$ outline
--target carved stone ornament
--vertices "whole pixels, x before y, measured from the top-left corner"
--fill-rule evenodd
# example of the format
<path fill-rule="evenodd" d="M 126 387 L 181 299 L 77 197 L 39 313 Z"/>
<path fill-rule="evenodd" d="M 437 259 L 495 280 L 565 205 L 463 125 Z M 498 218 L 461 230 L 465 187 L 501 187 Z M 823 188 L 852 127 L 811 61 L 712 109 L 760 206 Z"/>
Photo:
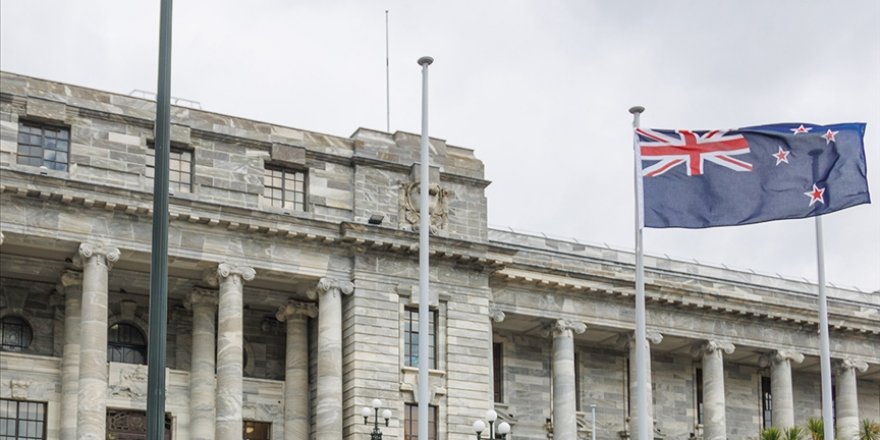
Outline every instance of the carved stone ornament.
<path fill-rule="evenodd" d="M 97 264 L 105 266 L 110 270 L 115 262 L 117 262 L 120 256 L 120 251 L 114 247 L 99 243 L 81 243 L 75 258 L 80 265 L 94 257 Z"/>
<path fill-rule="evenodd" d="M 420 223 L 420 182 L 410 182 L 404 184 L 400 194 L 401 218 L 400 228 L 408 230 L 418 231 Z M 435 183 L 430 185 L 428 190 L 429 194 L 429 204 L 428 209 L 430 217 L 430 233 L 435 234 L 439 233 L 441 230 L 445 230 L 448 224 L 448 205 L 449 191 L 440 185 Z"/>
<path fill-rule="evenodd" d="M 863 373 L 867 371 L 868 367 L 867 363 L 863 361 L 854 360 L 850 359 L 841 359 L 835 363 L 835 368 L 838 374 L 847 370 L 851 369 L 856 370 Z"/>
<path fill-rule="evenodd" d="M 575 321 L 564 319 L 559 319 L 545 327 L 543 334 L 546 336 L 560 337 L 565 336 L 572 335 L 572 333 L 581 334 L 586 331 L 587 327 L 583 322 Z"/>
<path fill-rule="evenodd" d="M 489 315 L 492 320 L 497 323 L 503 322 L 505 318 L 505 313 L 501 310 L 495 305 L 491 304 L 489 307 Z"/>
<path fill-rule="evenodd" d="M 147 365 L 122 365 L 116 378 L 111 377 L 110 391 L 110 395 L 138 399 L 145 397 L 147 389 Z"/>
<path fill-rule="evenodd" d="M 346 280 L 338 280 L 330 278 L 321 278 L 318 283 L 315 289 L 311 289 L 307 292 L 307 296 L 311 299 L 314 300 L 325 294 L 338 295 L 339 293 L 347 295 L 353 293 L 354 289 L 353 283 Z"/>
<path fill-rule="evenodd" d="M 635 338 L 635 332 L 620 334 L 617 341 L 619 345 L 621 345 L 628 349 L 631 348 Z M 662 334 L 657 331 L 648 330 L 646 333 L 646 340 L 650 346 L 650 344 L 658 344 L 662 342 L 663 338 Z"/>
<path fill-rule="evenodd" d="M 217 287 L 222 279 L 232 279 L 238 281 L 250 281 L 254 279 L 256 274 L 255 270 L 251 267 L 224 262 L 219 264 L 216 269 L 210 269 L 205 272 L 203 279 L 207 283 L 212 287 Z"/>
<path fill-rule="evenodd" d="M 708 340 L 695 346 L 692 351 L 692 355 L 696 358 L 701 358 L 705 354 L 711 354 L 719 350 L 726 354 L 732 354 L 736 347 L 731 343 L 726 341 Z"/>
<path fill-rule="evenodd" d="M 68 270 L 63 271 L 60 278 L 60 283 L 63 287 L 65 289 L 75 286 L 82 286 L 82 271 Z"/>
<path fill-rule="evenodd" d="M 192 310 L 193 305 L 203 304 L 215 307 L 218 305 L 218 292 L 213 289 L 208 289 L 197 287 L 192 290 L 188 299 L 183 304 L 186 310 Z"/>
<path fill-rule="evenodd" d="M 27 399 L 28 395 L 29 389 L 32 383 L 31 381 L 21 380 L 10 380 L 10 389 L 11 395 L 13 399 Z"/>

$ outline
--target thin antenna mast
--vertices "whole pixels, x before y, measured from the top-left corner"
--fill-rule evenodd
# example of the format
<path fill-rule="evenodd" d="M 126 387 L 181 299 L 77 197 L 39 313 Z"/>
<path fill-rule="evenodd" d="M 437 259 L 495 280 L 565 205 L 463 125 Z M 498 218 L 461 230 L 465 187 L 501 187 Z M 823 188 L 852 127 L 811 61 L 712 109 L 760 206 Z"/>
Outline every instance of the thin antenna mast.
<path fill-rule="evenodd" d="M 390 133 L 390 76 L 389 47 L 388 15 L 389 10 L 385 10 L 385 31 L 386 53 L 386 131 Z"/>

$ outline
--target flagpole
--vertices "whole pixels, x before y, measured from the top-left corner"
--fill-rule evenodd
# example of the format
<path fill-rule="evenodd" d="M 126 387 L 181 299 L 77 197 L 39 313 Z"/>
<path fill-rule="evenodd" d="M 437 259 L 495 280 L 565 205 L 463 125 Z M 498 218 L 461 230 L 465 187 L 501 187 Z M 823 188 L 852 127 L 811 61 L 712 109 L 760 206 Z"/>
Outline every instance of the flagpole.
<path fill-rule="evenodd" d="M 636 371 L 637 432 L 638 432 L 637 440 L 651 440 L 648 422 L 647 410 L 648 406 L 646 389 L 648 382 L 647 374 L 646 317 L 644 282 L 643 240 L 644 218 L 643 185 L 641 167 L 641 157 L 637 135 L 634 130 L 633 136 L 633 144 L 635 161 L 634 170 L 636 207 L 635 208 L 635 287 L 636 291 L 635 306 L 635 316 L 636 326 L 634 338 Z M 634 106 L 628 110 L 633 116 L 633 129 L 638 128 L 640 123 L 640 115 L 646 108 L 639 106 Z"/>
<path fill-rule="evenodd" d="M 819 323 L 822 400 L 822 415 L 825 439 L 835 439 L 832 399 L 831 365 L 830 354 L 830 342 L 828 326 L 826 289 L 824 258 L 824 248 L 821 216 L 815 216 L 818 281 Z"/>
<path fill-rule="evenodd" d="M 426 56 L 418 59 L 418 64 L 422 66 L 422 110 L 420 156 L 420 199 L 419 250 L 419 332 L 420 338 L 418 364 L 419 372 L 418 395 L 418 440 L 428 440 L 429 378 L 428 374 L 429 344 L 427 340 L 429 333 L 429 240 L 430 215 L 428 207 L 429 201 L 428 195 L 430 183 L 429 179 L 428 128 L 428 66 L 433 62 L 433 58 Z"/>
<path fill-rule="evenodd" d="M 390 69 L 389 50 L 389 46 L 388 15 L 389 11 L 385 9 L 385 27 L 386 59 L 386 132 L 390 132 Z"/>

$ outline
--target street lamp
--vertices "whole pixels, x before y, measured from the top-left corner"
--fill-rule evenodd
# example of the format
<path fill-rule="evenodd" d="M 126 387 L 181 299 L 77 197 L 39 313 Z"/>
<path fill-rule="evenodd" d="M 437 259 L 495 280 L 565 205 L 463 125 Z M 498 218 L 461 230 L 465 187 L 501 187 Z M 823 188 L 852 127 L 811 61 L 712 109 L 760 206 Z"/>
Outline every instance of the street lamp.
<path fill-rule="evenodd" d="M 381 400 L 377 398 L 372 400 L 372 411 L 370 407 L 362 407 L 361 414 L 364 418 L 364 425 L 370 424 L 368 420 L 371 412 L 374 414 L 374 427 L 371 433 L 370 440 L 382 440 L 382 433 L 379 428 L 378 422 L 379 418 L 379 409 L 382 404 Z M 392 414 L 389 409 L 384 409 L 381 416 L 385 419 L 385 427 L 389 426 L 389 421 Z"/>
<path fill-rule="evenodd" d="M 491 440 L 495 440 L 495 433 L 496 435 L 494 424 L 497 419 L 497 412 L 491 408 L 486 414 L 486 418 L 489 424 L 489 435 L 487 438 Z M 481 440 L 482 438 L 481 434 L 486 428 L 486 423 L 478 419 L 473 423 L 472 427 L 477 436 L 477 440 Z M 505 439 L 510 430 L 510 425 L 506 422 L 501 422 L 497 428 L 497 434 L 501 435 L 502 439 Z"/>

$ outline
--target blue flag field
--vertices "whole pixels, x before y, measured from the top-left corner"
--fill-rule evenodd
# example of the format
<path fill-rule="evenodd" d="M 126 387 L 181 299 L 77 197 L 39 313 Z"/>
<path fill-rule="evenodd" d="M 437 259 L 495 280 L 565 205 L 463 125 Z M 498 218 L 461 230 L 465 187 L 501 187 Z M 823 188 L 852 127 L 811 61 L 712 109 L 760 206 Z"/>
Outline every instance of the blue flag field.
<path fill-rule="evenodd" d="M 817 216 L 870 202 L 866 176 L 866 165 L 863 140 L 866 125 L 862 123 L 819 125 L 803 123 L 785 123 L 728 130 L 669 130 L 636 128 L 642 164 L 645 226 L 655 228 L 701 228 L 748 224 L 776 220 Z"/>

